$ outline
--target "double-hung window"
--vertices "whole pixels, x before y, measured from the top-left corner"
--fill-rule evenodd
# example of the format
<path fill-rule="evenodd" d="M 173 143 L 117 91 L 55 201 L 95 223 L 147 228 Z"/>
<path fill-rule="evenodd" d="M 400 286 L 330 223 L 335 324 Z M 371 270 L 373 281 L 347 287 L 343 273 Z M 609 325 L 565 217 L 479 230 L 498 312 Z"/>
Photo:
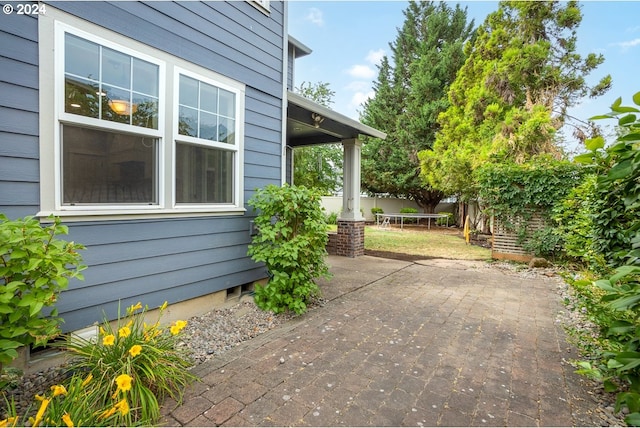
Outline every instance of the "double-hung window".
<path fill-rule="evenodd" d="M 242 213 L 244 109 L 245 85 L 200 66 L 128 39 L 102 28 L 67 17 L 87 28 L 80 29 L 58 21 L 53 26 L 55 36 L 48 49 L 49 38 L 42 38 L 43 63 L 52 62 L 56 71 L 52 74 L 41 73 L 41 87 L 54 87 L 52 93 L 55 101 L 49 105 L 43 97 L 41 149 L 42 176 L 41 183 L 42 216 L 51 213 L 65 216 L 108 215 L 173 215 Z"/>
<path fill-rule="evenodd" d="M 237 154 L 237 93 L 235 89 L 178 68 L 176 75 L 176 84 L 178 104 L 175 129 L 175 200 L 177 204 L 235 204 L 234 186 Z"/>
<path fill-rule="evenodd" d="M 161 115 L 163 102 L 160 98 L 161 63 L 123 49 L 111 47 L 65 31 L 62 42 L 64 51 L 64 105 L 60 117 L 60 153 L 61 161 L 60 194 L 62 206 L 97 206 L 114 208 L 135 205 L 159 205 L 159 169 L 162 147 Z"/>

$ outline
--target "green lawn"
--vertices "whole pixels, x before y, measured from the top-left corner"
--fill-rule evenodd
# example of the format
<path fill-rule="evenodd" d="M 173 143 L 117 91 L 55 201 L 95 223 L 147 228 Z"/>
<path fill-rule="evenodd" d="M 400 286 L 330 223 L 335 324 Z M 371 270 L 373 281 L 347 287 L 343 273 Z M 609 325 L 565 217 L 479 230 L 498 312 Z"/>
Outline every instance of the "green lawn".
<path fill-rule="evenodd" d="M 492 252 L 488 249 L 473 245 L 467 245 L 463 238 L 461 229 L 435 228 L 429 230 L 425 227 L 405 226 L 403 231 L 398 228 L 381 229 L 376 226 L 365 226 L 365 250 L 390 252 L 430 258 L 464 259 L 469 260 L 489 260 Z M 336 226 L 332 226 L 331 230 L 336 230 Z"/>

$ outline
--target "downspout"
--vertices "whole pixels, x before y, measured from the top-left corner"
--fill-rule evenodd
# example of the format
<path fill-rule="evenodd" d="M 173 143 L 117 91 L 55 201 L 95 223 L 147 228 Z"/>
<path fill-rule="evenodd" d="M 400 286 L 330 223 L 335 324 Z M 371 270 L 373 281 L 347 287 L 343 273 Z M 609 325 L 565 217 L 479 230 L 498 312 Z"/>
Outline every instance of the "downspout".
<path fill-rule="evenodd" d="M 281 180 L 280 185 L 282 186 L 286 181 L 287 137 L 287 111 L 288 103 L 287 96 L 288 64 L 288 2 L 283 0 L 283 18 L 282 53 L 283 57 L 282 64 L 282 103 L 281 140 Z"/>

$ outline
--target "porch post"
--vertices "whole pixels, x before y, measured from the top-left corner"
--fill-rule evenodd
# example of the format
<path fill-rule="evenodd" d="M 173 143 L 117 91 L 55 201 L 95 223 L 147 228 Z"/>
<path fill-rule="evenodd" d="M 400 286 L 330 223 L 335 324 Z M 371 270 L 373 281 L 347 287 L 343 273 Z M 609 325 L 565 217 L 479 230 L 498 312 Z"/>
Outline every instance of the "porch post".
<path fill-rule="evenodd" d="M 365 220 L 360 210 L 360 190 L 361 168 L 361 149 L 362 143 L 356 139 L 342 140 L 344 153 L 343 162 L 343 204 L 339 219 L 348 220 Z"/>
<path fill-rule="evenodd" d="M 364 255 L 364 228 L 365 220 L 360 210 L 360 190 L 361 168 L 361 151 L 362 143 L 356 139 L 347 139 L 342 142 L 344 150 L 343 167 L 343 203 L 342 210 L 338 219 L 338 225 L 336 249 L 336 254 L 341 256 L 354 257 Z"/>

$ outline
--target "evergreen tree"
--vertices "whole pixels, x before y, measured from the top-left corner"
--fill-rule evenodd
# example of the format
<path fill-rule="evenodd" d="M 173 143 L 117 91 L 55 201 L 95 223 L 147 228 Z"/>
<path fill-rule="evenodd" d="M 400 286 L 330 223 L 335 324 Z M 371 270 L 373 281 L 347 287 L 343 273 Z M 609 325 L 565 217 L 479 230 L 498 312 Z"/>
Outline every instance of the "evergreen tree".
<path fill-rule="evenodd" d="M 563 155 L 557 132 L 568 123 L 576 127 L 581 128 L 567 113 L 568 109 L 584 96 L 596 97 L 607 91 L 612 80 L 609 75 L 593 86 L 587 85 L 584 77 L 597 68 L 605 59 L 601 55 L 589 54 L 584 58 L 576 53 L 576 31 L 583 16 L 577 2 L 546 1 L 542 2 L 506 1 L 500 3 L 498 10 L 489 15 L 478 31 L 476 40 L 464 47 L 468 58 L 451 87 L 448 95 L 450 106 L 439 118 L 441 129 L 432 150 L 420 153 L 423 175 L 431 185 L 449 194 L 456 194 L 473 199 L 477 193 L 473 172 L 484 162 L 514 161 L 522 163 L 537 155 L 546 153 L 561 159 Z"/>
<path fill-rule="evenodd" d="M 454 9 L 444 2 L 411 1 L 404 12 L 405 20 L 394 42 L 390 44 L 392 55 L 392 62 L 385 56 L 379 67 L 378 79 L 374 83 L 375 97 L 366 102 L 361 119 L 364 123 L 387 133 L 386 140 L 367 138 L 363 149 L 362 171 L 363 188 L 372 193 L 386 193 L 412 199 L 427 212 L 432 212 L 444 195 L 425 183 L 420 176 L 419 152 L 432 148 L 438 128 L 437 116 L 448 107 L 447 92 L 464 60 L 463 45 L 472 35 L 473 24 L 467 24 L 467 12 L 456 5 Z"/>

